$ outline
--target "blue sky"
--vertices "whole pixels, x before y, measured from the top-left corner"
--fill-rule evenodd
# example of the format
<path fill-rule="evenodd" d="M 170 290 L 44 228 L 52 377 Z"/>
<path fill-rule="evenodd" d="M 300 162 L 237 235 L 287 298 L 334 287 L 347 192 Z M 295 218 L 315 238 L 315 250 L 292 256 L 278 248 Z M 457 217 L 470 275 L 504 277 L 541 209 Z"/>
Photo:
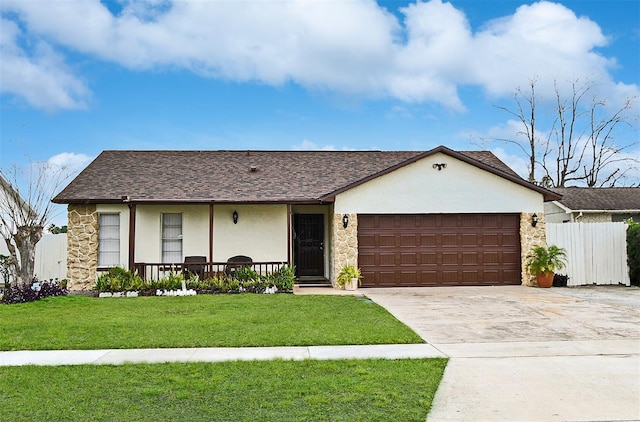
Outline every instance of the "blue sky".
<path fill-rule="evenodd" d="M 0 0 L 0 166 L 4 168 L 32 160 L 66 164 L 79 169 L 105 149 L 348 149 L 427 150 L 442 144 L 456 150 L 490 149 L 525 177 L 527 161 L 517 148 L 491 139 L 516 136 L 517 125 L 494 105 L 515 107 L 510 94 L 537 77 L 542 108 L 553 98 L 553 81 L 590 80 L 597 82 L 594 92 L 614 108 L 640 91 L 640 2 L 633 0 L 595 0 L 543 2 L 455 0 L 451 2 L 367 1 L 197 1 L 70 1 Z M 617 144 L 628 145 L 638 141 L 638 119 L 618 135 Z M 624 152 L 630 158 L 640 158 L 640 147 L 634 144 Z M 628 174 L 632 182 L 640 177 L 636 163 Z M 636 103 L 631 113 L 640 114 Z"/>

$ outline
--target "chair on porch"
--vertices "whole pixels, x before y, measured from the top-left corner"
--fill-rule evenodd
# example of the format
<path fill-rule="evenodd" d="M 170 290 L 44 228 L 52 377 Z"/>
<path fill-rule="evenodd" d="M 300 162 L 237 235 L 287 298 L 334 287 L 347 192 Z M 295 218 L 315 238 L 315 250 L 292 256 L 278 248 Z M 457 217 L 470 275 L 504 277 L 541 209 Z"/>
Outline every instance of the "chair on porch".
<path fill-rule="evenodd" d="M 183 274 L 186 280 L 192 277 L 190 276 L 197 275 L 201 279 L 203 279 L 207 261 L 207 257 L 203 256 L 186 256 L 184 260 L 183 269 Z"/>
<path fill-rule="evenodd" d="M 240 255 L 236 256 L 232 257 L 227 260 L 227 264 L 225 270 L 226 276 L 233 276 L 238 269 L 250 266 L 254 263 L 251 257 Z"/>

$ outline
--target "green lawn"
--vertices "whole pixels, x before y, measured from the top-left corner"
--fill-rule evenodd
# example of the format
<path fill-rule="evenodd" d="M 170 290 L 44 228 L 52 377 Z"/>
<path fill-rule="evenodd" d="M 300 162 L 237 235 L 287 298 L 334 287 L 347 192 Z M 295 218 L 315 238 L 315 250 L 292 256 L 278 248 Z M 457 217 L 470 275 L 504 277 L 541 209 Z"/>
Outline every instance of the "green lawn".
<path fill-rule="evenodd" d="M 0 305 L 0 350 L 92 349 L 131 348 L 278 346 L 411 343 L 424 342 L 414 332 L 398 321 L 385 310 L 364 297 L 342 296 L 313 296 L 237 294 L 233 295 L 202 295 L 191 297 L 96 298 L 77 296 L 55 297 L 25 304 L 11 305 Z"/>
<path fill-rule="evenodd" d="M 14 367 L 0 367 L 0 420 L 23 421 L 39 420 L 146 421 L 184 420 L 237 421 L 424 421 L 446 365 L 446 359 L 364 360 L 233 362 L 207 364 L 172 364 L 112 366 Z"/>

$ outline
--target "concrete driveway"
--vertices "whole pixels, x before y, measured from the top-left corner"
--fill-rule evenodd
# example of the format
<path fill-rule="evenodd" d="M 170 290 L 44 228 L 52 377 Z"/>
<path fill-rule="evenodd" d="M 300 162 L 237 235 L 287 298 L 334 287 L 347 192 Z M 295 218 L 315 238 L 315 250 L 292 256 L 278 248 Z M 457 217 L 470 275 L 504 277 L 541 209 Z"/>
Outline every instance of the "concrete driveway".
<path fill-rule="evenodd" d="M 406 288 L 362 289 L 363 293 L 413 329 L 425 340 L 451 358 L 428 417 L 429 421 L 624 421 L 640 420 L 640 289 L 633 287 L 611 286 L 540 289 L 520 286 L 497 287 Z"/>

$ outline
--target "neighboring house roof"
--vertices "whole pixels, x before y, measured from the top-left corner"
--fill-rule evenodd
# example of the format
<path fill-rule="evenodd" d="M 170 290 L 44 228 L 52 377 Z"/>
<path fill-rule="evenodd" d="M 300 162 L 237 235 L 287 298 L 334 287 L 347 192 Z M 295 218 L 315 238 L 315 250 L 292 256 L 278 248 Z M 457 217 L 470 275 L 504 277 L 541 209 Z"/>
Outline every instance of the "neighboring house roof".
<path fill-rule="evenodd" d="M 599 212 L 603 211 L 612 212 L 635 212 L 640 211 L 640 188 L 621 187 L 603 188 L 568 187 L 570 188 L 554 188 L 553 190 L 562 196 L 562 199 L 556 201 L 565 208 L 567 212 Z"/>
<path fill-rule="evenodd" d="M 525 181 L 489 151 L 455 152 L 443 146 L 426 152 L 412 151 L 184 151 L 104 151 L 61 192 L 52 201 L 58 203 L 107 203 L 122 202 L 126 197 L 133 202 L 257 202 L 287 202 L 314 203 L 331 200 L 340 192 L 428 156 L 440 152 L 444 153 L 546 195 L 544 200 L 552 200 L 560 198 L 552 192 Z"/>
<path fill-rule="evenodd" d="M 24 200 L 17 189 L 0 173 L 0 212 L 11 214 L 8 210 L 8 208 L 16 209 L 17 206 L 21 207 L 23 211 L 22 215 L 26 217 L 37 214 L 30 204 Z"/>

